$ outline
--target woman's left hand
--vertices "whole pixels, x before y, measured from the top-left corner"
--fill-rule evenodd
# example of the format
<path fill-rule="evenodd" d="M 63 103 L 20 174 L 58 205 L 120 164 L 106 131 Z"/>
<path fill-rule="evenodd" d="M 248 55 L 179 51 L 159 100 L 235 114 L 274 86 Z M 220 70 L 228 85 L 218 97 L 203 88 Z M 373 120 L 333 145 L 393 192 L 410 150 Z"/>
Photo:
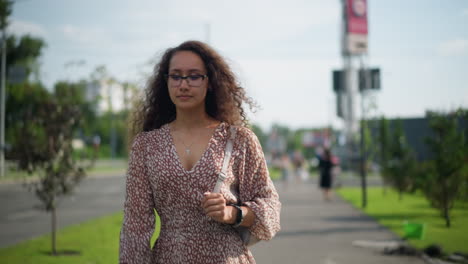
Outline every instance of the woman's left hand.
<path fill-rule="evenodd" d="M 237 210 L 234 207 L 226 205 L 226 201 L 223 195 L 219 193 L 214 193 L 206 192 L 202 201 L 202 206 L 207 216 L 211 217 L 215 221 L 226 224 L 232 224 L 236 221 L 233 217 L 233 210 Z"/>

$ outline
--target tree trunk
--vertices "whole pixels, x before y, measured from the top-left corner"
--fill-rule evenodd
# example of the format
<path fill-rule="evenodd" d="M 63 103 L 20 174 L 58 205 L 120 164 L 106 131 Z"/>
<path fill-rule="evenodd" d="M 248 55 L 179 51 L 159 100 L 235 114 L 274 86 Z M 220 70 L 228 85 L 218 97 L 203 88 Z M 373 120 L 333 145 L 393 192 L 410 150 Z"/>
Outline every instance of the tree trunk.
<path fill-rule="evenodd" d="M 450 219 L 449 210 L 447 205 L 444 205 L 444 216 L 446 223 L 446 227 L 449 228 L 451 227 L 451 223 Z"/>
<path fill-rule="evenodd" d="M 56 246 L 56 209 L 54 206 L 51 212 L 52 220 L 52 255 L 57 255 Z"/>
<path fill-rule="evenodd" d="M 443 199 L 442 204 L 443 208 L 443 212 L 446 223 L 446 227 L 449 228 L 450 228 L 451 224 L 450 222 L 449 207 L 449 196 L 448 194 L 449 190 L 447 184 L 448 186 L 448 182 L 446 180 L 442 182 L 443 190 Z"/>

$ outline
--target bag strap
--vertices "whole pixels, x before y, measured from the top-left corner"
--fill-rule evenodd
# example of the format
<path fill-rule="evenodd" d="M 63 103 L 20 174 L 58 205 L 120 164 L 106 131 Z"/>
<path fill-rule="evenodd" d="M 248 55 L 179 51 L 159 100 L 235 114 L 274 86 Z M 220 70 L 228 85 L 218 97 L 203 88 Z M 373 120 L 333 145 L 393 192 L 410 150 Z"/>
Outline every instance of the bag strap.
<path fill-rule="evenodd" d="M 236 136 L 236 131 L 234 127 L 235 126 L 230 126 L 230 135 L 227 141 L 224 158 L 221 171 L 220 172 L 215 186 L 213 190 L 213 193 L 219 193 L 222 185 L 227 176 L 227 171 L 230 159 L 232 154 L 233 144 L 234 140 Z"/>

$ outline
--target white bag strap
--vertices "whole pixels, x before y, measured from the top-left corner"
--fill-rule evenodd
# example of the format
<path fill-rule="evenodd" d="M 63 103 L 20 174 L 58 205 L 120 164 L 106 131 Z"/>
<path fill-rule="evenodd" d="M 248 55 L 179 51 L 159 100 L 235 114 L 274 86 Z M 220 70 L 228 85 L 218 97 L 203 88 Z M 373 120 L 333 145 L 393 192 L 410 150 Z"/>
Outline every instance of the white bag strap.
<path fill-rule="evenodd" d="M 236 136 L 236 131 L 234 127 L 235 126 L 230 126 L 230 137 L 229 137 L 226 145 L 224 158 L 222 168 L 218 176 L 218 178 L 215 186 L 213 190 L 213 193 L 219 193 L 222 185 L 227 176 L 227 171 L 233 147 L 233 143 Z"/>

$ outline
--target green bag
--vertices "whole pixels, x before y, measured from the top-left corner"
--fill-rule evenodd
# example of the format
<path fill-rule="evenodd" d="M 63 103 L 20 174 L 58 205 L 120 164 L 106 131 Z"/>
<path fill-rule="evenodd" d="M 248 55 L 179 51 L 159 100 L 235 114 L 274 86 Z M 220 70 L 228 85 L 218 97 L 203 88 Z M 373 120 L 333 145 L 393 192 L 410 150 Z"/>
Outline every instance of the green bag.
<path fill-rule="evenodd" d="M 424 239 L 425 231 L 425 223 L 421 223 L 411 222 L 405 221 L 403 224 L 403 229 L 405 234 L 404 238 L 409 239 L 416 239 L 420 240 Z"/>

